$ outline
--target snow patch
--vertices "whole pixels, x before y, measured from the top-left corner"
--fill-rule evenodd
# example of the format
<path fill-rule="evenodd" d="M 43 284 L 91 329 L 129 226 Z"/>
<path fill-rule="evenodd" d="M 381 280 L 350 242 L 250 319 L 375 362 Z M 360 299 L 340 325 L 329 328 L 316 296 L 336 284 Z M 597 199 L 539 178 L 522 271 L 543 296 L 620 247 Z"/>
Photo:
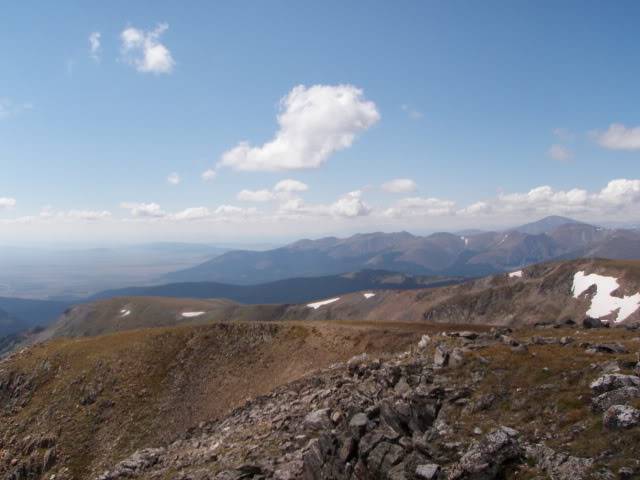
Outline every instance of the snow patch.
<path fill-rule="evenodd" d="M 185 312 L 181 313 L 181 316 L 185 318 L 188 318 L 197 317 L 205 314 L 207 312 L 201 311 L 194 311 L 190 312 Z"/>
<path fill-rule="evenodd" d="M 311 308 L 315 310 L 316 310 L 321 307 L 335 302 L 339 300 L 340 300 L 340 296 L 335 298 L 329 299 L 322 301 L 307 304 L 307 307 Z"/>
<path fill-rule="evenodd" d="M 519 271 L 516 271 L 509 273 L 509 277 L 512 278 L 522 278 L 523 275 L 523 271 L 521 270 L 517 270 Z"/>
<path fill-rule="evenodd" d="M 363 297 L 364 295 L 365 299 L 368 299 L 374 297 L 376 295 L 375 293 L 367 292 L 368 293 L 363 293 Z"/>
<path fill-rule="evenodd" d="M 619 288 L 618 280 L 614 277 L 593 274 L 585 275 L 585 271 L 579 271 L 574 276 L 572 291 L 574 299 L 578 297 L 593 285 L 596 285 L 596 291 L 591 300 L 590 308 L 586 314 L 594 318 L 600 318 L 608 315 L 617 310 L 616 323 L 623 321 L 640 308 L 640 292 L 632 296 L 616 297 L 611 294 Z"/>
<path fill-rule="evenodd" d="M 121 309 L 120 312 L 120 317 L 126 317 L 130 315 L 131 314 L 131 310 L 127 309 Z"/>

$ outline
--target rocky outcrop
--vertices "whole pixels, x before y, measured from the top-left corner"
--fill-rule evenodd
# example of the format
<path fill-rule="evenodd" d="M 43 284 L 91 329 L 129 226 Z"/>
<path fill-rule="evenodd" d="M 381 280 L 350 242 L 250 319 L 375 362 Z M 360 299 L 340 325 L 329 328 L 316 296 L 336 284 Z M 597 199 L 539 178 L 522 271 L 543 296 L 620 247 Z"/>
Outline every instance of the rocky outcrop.
<path fill-rule="evenodd" d="M 489 334 L 450 334 L 421 340 L 413 351 L 385 359 L 360 355 L 348 361 L 278 389 L 269 395 L 252 400 L 221 421 L 203 425 L 187 437 L 163 448 L 142 450 L 103 474 L 99 480 L 163 478 L 173 472 L 181 472 L 179 476 L 166 477 L 183 480 L 290 479 L 321 480 L 487 480 L 514 477 L 521 471 L 556 480 L 586 480 L 597 464 L 593 458 L 576 456 L 553 449 L 538 438 L 532 439 L 511 426 L 499 425 L 485 430 L 477 426 L 470 431 L 461 431 L 456 419 L 465 414 L 472 420 L 495 410 L 507 393 L 499 389 L 487 392 L 473 390 L 481 385 L 484 360 L 481 354 L 470 360 L 471 353 L 489 347 L 512 351 L 512 344 L 560 348 L 581 348 L 549 337 L 503 340 L 511 332 L 498 330 Z M 605 428 L 629 429 L 640 419 L 635 409 L 608 404 L 636 396 L 640 379 L 632 375 L 609 373 L 591 381 L 593 413 L 605 412 Z M 509 398 L 517 409 L 519 400 L 516 395 Z M 576 426 L 571 434 L 575 439 L 581 430 Z M 465 375 L 467 379 L 462 383 L 456 380 Z M 541 385 L 534 388 L 547 389 L 552 386 Z M 544 438 L 554 439 L 554 432 Z M 593 415 L 586 404 L 587 415 Z M 517 353 L 526 357 L 532 353 Z"/>

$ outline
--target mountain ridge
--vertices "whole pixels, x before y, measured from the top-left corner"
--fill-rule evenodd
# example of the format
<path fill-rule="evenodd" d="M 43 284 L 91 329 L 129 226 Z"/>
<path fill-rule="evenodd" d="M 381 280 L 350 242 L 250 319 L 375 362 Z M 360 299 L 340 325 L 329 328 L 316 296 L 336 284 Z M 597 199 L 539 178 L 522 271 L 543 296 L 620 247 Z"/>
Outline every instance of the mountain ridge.
<path fill-rule="evenodd" d="M 357 234 L 347 238 L 327 237 L 316 240 L 304 239 L 276 249 L 257 252 L 240 250 L 228 252 L 194 267 L 173 272 L 161 277 L 160 284 L 190 281 L 213 281 L 243 285 L 263 283 L 287 278 L 332 275 L 369 268 L 419 275 L 472 276 L 489 275 L 545 261 L 583 257 L 600 257 L 618 259 L 640 258 L 640 232 L 633 230 L 610 230 L 563 217 L 554 216 L 501 232 L 482 232 L 471 235 L 459 235 L 441 231 L 427 236 L 417 236 L 406 232 Z"/>

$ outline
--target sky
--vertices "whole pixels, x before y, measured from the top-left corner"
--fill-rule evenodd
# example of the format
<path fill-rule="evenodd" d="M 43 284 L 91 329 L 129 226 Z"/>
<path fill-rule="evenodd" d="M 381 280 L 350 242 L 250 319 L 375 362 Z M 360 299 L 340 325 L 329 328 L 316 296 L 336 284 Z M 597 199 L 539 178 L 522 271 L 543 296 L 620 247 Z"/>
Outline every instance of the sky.
<path fill-rule="evenodd" d="M 640 222 L 640 58 L 638 54 L 640 3 L 632 1 L 519 1 L 461 2 L 453 1 L 382 2 L 201 1 L 15 2 L 4 5 L 0 44 L 0 244 L 161 241 L 220 242 L 225 241 L 264 242 L 362 232 L 407 230 L 416 233 L 469 228 L 499 228 L 557 213 L 592 222 Z"/>

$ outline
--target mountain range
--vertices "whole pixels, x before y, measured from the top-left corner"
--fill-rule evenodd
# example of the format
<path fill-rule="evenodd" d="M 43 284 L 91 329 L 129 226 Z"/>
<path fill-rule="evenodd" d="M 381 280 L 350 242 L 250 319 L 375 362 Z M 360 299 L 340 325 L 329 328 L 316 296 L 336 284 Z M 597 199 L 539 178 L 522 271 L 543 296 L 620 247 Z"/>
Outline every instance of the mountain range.
<path fill-rule="evenodd" d="M 288 278 L 332 275 L 367 269 L 385 270 L 417 275 L 435 275 L 477 277 L 519 268 L 527 265 L 554 260 L 578 258 L 596 258 L 629 259 L 640 258 L 640 232 L 636 230 L 608 229 L 580 222 L 568 218 L 553 216 L 509 230 L 476 233 L 465 235 L 449 233 L 436 233 L 426 236 L 416 236 L 407 232 L 358 234 L 347 238 L 328 237 L 316 240 L 301 240 L 283 247 L 264 251 L 237 250 L 225 253 L 196 266 L 166 274 L 159 281 L 164 283 L 209 281 L 245 285 L 276 281 Z"/>

